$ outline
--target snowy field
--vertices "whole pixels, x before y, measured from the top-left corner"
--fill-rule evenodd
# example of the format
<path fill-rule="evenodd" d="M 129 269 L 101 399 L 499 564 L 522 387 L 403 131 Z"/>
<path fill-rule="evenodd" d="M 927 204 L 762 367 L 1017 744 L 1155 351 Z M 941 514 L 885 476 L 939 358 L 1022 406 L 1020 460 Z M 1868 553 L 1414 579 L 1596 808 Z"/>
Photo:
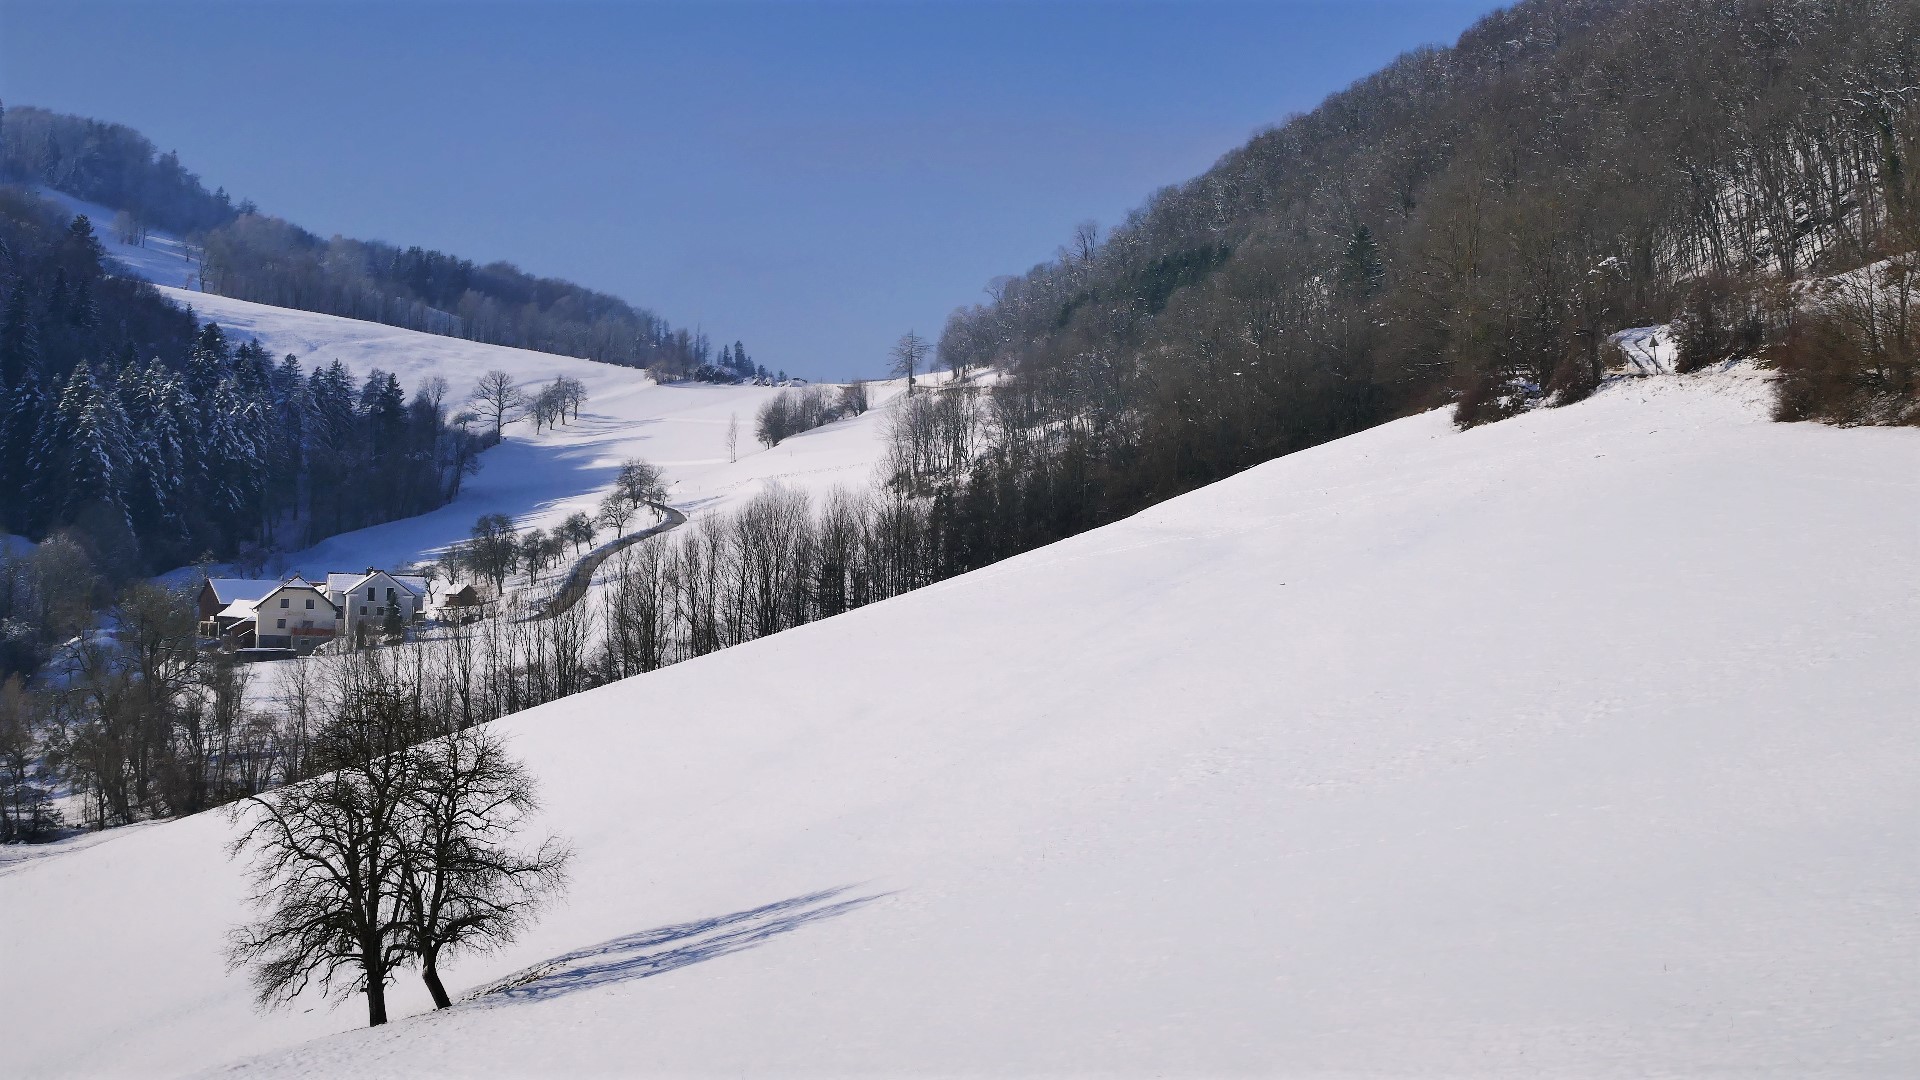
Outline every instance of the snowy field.
<path fill-rule="evenodd" d="M 535 978 L 431 1016 L 411 975 L 397 986 L 395 1024 L 366 1032 L 358 1001 L 259 1014 L 221 960 L 222 934 L 242 916 L 240 871 L 222 853 L 232 829 L 218 813 L 125 831 L 72 854 L 0 870 L 0 1000 L 7 1075 L 369 1076 L 1019 1074 L 1554 1077 L 1920 1075 L 1920 726 L 1920 431 L 1769 424 L 1758 379 L 1740 372 L 1622 381 L 1585 402 L 1458 434 L 1435 412 L 1278 460 L 1115 525 L 925 590 L 546 706 L 501 722 L 545 787 L 544 827 L 571 838 L 579 854 L 570 896 L 517 945 L 447 972 L 457 997 L 531 970 Z"/>

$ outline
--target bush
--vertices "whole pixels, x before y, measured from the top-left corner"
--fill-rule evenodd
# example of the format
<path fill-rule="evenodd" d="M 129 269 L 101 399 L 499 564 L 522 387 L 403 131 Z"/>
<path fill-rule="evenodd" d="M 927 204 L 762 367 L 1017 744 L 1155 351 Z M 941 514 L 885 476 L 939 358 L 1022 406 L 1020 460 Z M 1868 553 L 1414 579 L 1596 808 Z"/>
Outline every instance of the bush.
<path fill-rule="evenodd" d="M 756 439 L 769 449 L 786 438 L 823 425 L 839 418 L 846 407 L 841 403 L 830 403 L 825 388 L 816 386 L 784 389 L 763 405 L 756 415 Z M 864 403 L 864 387 L 860 398 Z"/>
<path fill-rule="evenodd" d="M 1757 301 L 1757 282 L 1718 272 L 1696 280 L 1687 291 L 1681 314 L 1672 323 L 1678 352 L 1674 369 L 1680 373 L 1691 373 L 1733 358 L 1756 355 L 1765 342 L 1766 324 Z"/>

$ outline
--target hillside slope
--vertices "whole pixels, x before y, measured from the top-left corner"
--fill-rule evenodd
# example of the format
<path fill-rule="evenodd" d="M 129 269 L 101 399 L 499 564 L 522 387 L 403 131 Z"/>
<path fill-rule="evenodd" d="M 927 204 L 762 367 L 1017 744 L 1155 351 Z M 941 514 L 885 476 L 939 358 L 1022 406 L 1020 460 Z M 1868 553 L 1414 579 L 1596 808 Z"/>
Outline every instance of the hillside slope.
<path fill-rule="evenodd" d="M 242 889 L 218 814 L 155 826 L 0 875 L 0 907 L 19 928 L 0 939 L 7 1064 L 14 1075 L 177 1074 L 252 1059 L 244 1076 L 1049 1073 L 1488 1076 L 1911 1075 L 1920 1070 L 1919 776 L 1913 702 L 1920 687 L 1920 432 L 1767 424 L 1757 379 L 1737 373 L 1619 383 L 1586 402 L 1458 434 L 1442 412 L 1411 418 L 1272 462 L 1114 525 L 918 592 L 503 720 L 546 791 L 544 823 L 580 851 L 571 896 L 518 945 L 451 970 L 456 995 L 541 964 L 537 979 L 439 1014 L 356 1032 L 356 1005 L 255 1015 L 219 956 Z M 425 998 L 408 978 L 395 1008 L 416 1013 Z"/>
<path fill-rule="evenodd" d="M 505 369 L 530 392 L 564 374 L 586 385 L 588 398 L 577 421 L 536 435 L 527 421 L 508 426 L 506 442 L 482 454 L 480 471 L 465 483 L 458 499 L 434 512 L 333 537 L 283 559 L 290 569 L 313 573 L 370 565 L 404 565 L 466 537 L 479 514 L 506 513 L 523 526 L 549 528 L 574 510 L 592 513 L 627 458 L 640 457 L 661 466 L 672 486 L 669 500 L 698 510 L 730 502 L 775 481 L 816 490 L 865 487 L 883 451 L 882 413 L 876 411 L 803 434 L 766 451 L 754 441 L 755 412 L 779 391 L 771 387 L 688 383 L 658 384 L 638 369 L 433 335 L 372 323 L 164 287 L 163 293 L 238 338 L 253 337 L 276 356 L 294 352 L 309 367 L 339 359 L 361 377 L 376 367 L 395 373 L 409 391 L 431 376 L 447 378 L 456 405 L 484 371 Z M 737 461 L 728 461 L 724 435 L 730 420 L 738 422 Z M 875 383 L 870 396 L 877 406 L 889 401 L 899 388 Z"/>
<path fill-rule="evenodd" d="M 882 413 L 876 412 L 816 429 L 764 451 L 754 440 L 755 412 L 779 391 L 771 387 L 656 382 L 641 369 L 415 331 L 379 323 L 245 301 L 180 287 L 193 281 L 198 250 L 177 237 L 152 231 L 143 245 L 125 244 L 107 226 L 113 210 L 45 187 L 37 192 L 70 213 L 90 216 L 106 254 L 127 273 L 155 284 L 170 301 L 222 326 L 234 340 L 255 339 L 275 357 L 294 353 L 308 369 L 340 359 L 360 379 L 376 368 L 395 374 L 409 393 L 433 376 L 447 379 L 450 405 L 457 408 L 483 372 L 504 369 L 529 393 L 560 376 L 574 377 L 587 387 L 588 399 L 578 422 L 536 435 L 527 421 L 508 426 L 505 443 L 481 455 L 479 473 L 464 484 L 459 499 L 433 512 L 327 538 L 312 547 L 281 556 L 273 569 L 315 574 L 370 565 L 399 566 L 421 559 L 466 536 L 481 513 L 506 513 L 524 527 L 549 528 L 573 511 L 592 512 L 626 458 L 641 457 L 663 467 L 675 503 L 700 511 L 736 501 L 776 482 L 820 493 L 835 486 L 863 490 L 883 452 Z M 877 408 L 901 389 L 896 383 L 872 383 L 869 398 Z M 738 421 L 737 461 L 729 461 L 724 439 L 730 421 Z"/>

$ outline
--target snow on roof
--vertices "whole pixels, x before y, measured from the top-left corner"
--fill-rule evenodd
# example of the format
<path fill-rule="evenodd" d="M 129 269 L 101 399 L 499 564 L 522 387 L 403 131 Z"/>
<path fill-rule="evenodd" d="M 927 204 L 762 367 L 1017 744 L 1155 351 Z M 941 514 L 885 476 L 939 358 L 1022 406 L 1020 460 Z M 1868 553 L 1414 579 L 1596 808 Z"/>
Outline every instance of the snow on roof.
<path fill-rule="evenodd" d="M 265 596 L 254 602 L 255 607 L 263 603 L 275 593 L 283 589 L 290 589 L 297 592 L 311 591 L 338 614 L 338 605 L 329 591 L 296 575 L 283 582 Z"/>
<path fill-rule="evenodd" d="M 326 577 L 325 590 L 330 593 L 345 593 L 353 591 L 371 578 L 385 576 L 418 596 L 425 596 L 427 591 L 425 578 L 417 576 L 405 576 L 375 569 L 354 573 L 329 573 Z"/>
<path fill-rule="evenodd" d="M 259 600 L 255 599 L 237 599 L 231 602 L 218 612 L 216 617 L 243 619 L 250 619 L 254 617 Z"/>
<path fill-rule="evenodd" d="M 275 579 L 209 578 L 207 584 L 211 586 L 217 601 L 225 605 L 239 599 L 257 600 L 280 586 L 281 580 Z"/>

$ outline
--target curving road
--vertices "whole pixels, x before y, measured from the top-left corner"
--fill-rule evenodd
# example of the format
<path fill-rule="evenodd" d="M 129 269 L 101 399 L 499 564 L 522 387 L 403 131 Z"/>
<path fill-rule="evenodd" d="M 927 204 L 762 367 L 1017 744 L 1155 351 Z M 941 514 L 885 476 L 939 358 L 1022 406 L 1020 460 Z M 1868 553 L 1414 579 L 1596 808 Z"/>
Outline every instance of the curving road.
<path fill-rule="evenodd" d="M 662 520 L 648 529 L 622 536 L 590 551 L 577 562 L 559 589 L 526 618 L 529 622 L 553 617 L 568 610 L 584 596 L 597 570 L 610 556 L 635 543 L 678 527 L 688 520 L 684 513 L 662 502 L 646 503 L 663 515 Z"/>

